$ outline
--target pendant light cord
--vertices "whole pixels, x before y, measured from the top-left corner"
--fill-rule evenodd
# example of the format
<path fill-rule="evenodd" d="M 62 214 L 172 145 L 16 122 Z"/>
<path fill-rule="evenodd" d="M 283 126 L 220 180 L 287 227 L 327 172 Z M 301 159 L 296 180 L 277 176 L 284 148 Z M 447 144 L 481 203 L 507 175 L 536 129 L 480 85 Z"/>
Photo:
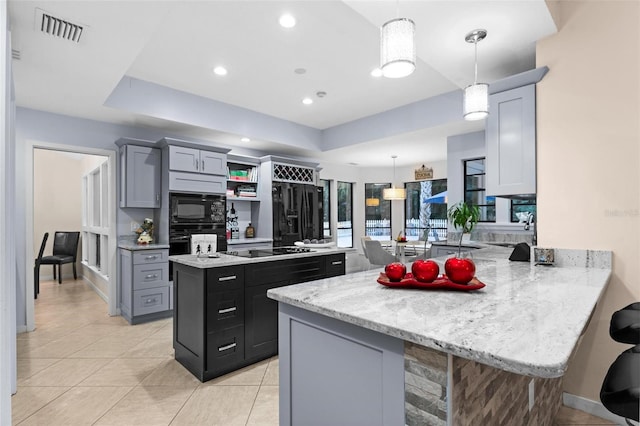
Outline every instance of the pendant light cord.
<path fill-rule="evenodd" d="M 474 58 L 474 85 L 477 84 L 477 72 L 478 68 L 477 63 L 477 41 L 478 43 L 477 36 L 474 42 L 475 57 Z"/>

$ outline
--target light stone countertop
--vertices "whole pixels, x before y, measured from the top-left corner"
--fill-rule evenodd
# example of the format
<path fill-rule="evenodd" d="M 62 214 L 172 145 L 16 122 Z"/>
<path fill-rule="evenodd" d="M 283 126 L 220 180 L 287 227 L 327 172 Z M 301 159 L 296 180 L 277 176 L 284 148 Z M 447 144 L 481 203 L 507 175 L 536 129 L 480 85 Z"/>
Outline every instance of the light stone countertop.
<path fill-rule="evenodd" d="M 154 243 L 142 245 L 138 244 L 134 241 L 123 240 L 118 242 L 118 248 L 134 251 L 143 250 L 152 250 L 165 249 L 169 249 L 169 244 L 162 244 Z"/>
<path fill-rule="evenodd" d="M 383 268 L 268 290 L 269 298 L 359 326 L 517 374 L 548 378 L 563 376 L 570 358 L 610 277 L 610 252 L 583 251 L 582 256 L 569 251 L 576 264 L 593 264 L 593 258 L 606 258 L 600 268 L 581 266 L 535 266 L 528 262 L 512 262 L 508 260 L 512 248 L 492 247 L 471 252 L 476 266 L 476 277 L 487 285 L 483 289 L 469 292 L 389 288 L 375 282 Z M 445 258 L 436 259 L 443 273 Z"/>
<path fill-rule="evenodd" d="M 333 248 L 328 249 L 315 249 L 309 252 L 286 254 L 252 258 L 248 258 L 220 253 L 216 253 L 219 257 L 210 258 L 206 257 L 198 257 L 194 255 L 173 255 L 168 257 L 169 260 L 180 264 L 202 269 L 253 263 L 274 261 L 306 257 L 311 257 L 321 255 L 327 255 L 350 252 L 353 249 Z"/>

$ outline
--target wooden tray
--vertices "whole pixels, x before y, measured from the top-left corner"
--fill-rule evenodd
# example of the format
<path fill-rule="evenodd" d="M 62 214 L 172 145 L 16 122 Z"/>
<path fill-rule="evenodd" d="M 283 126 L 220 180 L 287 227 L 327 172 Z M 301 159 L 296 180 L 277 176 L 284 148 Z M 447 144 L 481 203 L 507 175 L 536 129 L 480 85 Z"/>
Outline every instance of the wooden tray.
<path fill-rule="evenodd" d="M 415 279 L 411 273 L 407 273 L 403 279 L 399 281 L 390 281 L 385 273 L 381 273 L 377 281 L 377 282 L 383 285 L 394 288 L 407 288 L 430 289 L 439 289 L 465 291 L 477 290 L 485 287 L 485 284 L 480 281 L 475 276 L 468 284 L 459 284 L 451 281 L 444 275 L 439 276 L 437 279 L 430 283 L 422 282 Z"/>

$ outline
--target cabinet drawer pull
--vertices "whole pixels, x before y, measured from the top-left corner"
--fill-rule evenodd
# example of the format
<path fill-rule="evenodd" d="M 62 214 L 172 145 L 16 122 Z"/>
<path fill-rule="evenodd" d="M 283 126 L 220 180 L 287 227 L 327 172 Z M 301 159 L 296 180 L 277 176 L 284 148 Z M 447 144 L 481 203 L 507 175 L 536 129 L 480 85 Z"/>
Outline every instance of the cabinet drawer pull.
<path fill-rule="evenodd" d="M 231 308 L 222 309 L 218 310 L 218 313 L 221 314 L 237 311 L 237 307 L 229 307 Z"/>
<path fill-rule="evenodd" d="M 201 160 L 201 164 L 202 162 L 201 167 L 202 167 L 201 169 L 203 172 L 205 168 L 205 164 L 204 160 Z"/>
<path fill-rule="evenodd" d="M 222 346 L 218 348 L 218 351 L 221 352 L 231 349 L 237 346 L 236 342 L 225 346 Z"/>
<path fill-rule="evenodd" d="M 145 260 L 154 260 L 158 258 L 158 255 L 149 255 L 145 257 Z"/>
<path fill-rule="evenodd" d="M 344 262 L 340 261 L 334 261 L 333 260 L 332 265 L 340 265 Z"/>
<path fill-rule="evenodd" d="M 232 276 L 219 277 L 218 280 L 220 282 L 232 280 L 236 279 L 238 277 L 235 275 L 230 275 Z"/>
<path fill-rule="evenodd" d="M 144 305 L 147 306 L 158 303 L 156 298 L 150 298 L 145 300 Z"/>
<path fill-rule="evenodd" d="M 156 274 L 149 274 L 145 276 L 145 279 L 157 279 L 158 277 L 158 275 Z"/>

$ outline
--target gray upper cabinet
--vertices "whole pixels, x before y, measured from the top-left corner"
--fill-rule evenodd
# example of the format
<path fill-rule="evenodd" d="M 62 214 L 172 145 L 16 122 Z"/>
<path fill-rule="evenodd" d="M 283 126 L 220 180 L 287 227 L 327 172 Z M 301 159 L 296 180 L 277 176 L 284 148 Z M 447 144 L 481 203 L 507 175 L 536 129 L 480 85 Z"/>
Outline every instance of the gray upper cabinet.
<path fill-rule="evenodd" d="M 207 174 L 216 175 L 226 175 L 226 154 L 180 146 L 169 145 L 169 169 L 173 171 L 178 171 Z"/>
<path fill-rule="evenodd" d="M 536 191 L 536 118 L 535 83 L 490 95 L 490 114 L 487 120 L 486 131 L 486 194 L 490 196 L 499 196 L 508 197 L 528 195 L 534 195 Z"/>
<path fill-rule="evenodd" d="M 120 207 L 151 208 L 160 208 L 161 186 L 161 150 L 153 147 L 133 145 L 120 145 L 121 178 Z"/>

